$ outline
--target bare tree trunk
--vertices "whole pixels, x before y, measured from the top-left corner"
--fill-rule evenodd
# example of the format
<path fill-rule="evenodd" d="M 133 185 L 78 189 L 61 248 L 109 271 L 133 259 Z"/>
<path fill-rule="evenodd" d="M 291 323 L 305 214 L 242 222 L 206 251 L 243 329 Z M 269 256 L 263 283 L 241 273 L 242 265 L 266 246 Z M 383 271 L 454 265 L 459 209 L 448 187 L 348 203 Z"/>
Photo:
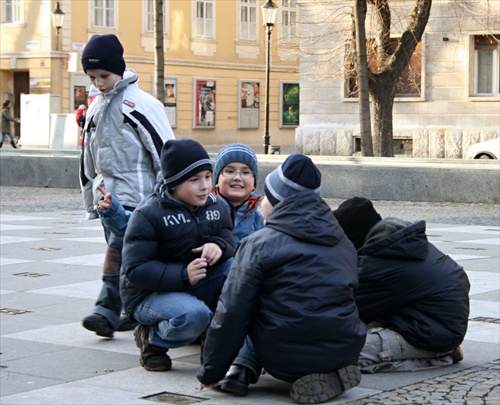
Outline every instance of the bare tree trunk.
<path fill-rule="evenodd" d="M 163 23 L 163 0 L 154 0 L 154 4 L 153 8 L 154 14 L 154 27 L 155 49 L 155 79 L 154 77 L 156 93 L 155 95 L 158 100 L 164 103 L 165 99 L 164 78 L 164 51 L 163 30 L 164 32 Z"/>
<path fill-rule="evenodd" d="M 354 31 L 356 47 L 356 68 L 358 87 L 358 96 L 360 125 L 361 151 L 363 156 L 373 156 L 373 148 L 371 126 L 369 95 L 368 70 L 366 50 L 366 42 L 365 23 L 367 7 L 366 0 L 354 0 Z"/>
<path fill-rule="evenodd" d="M 408 25 L 402 35 L 399 43 L 395 51 L 391 51 L 390 37 L 391 15 L 389 7 L 389 0 L 368 0 L 368 3 L 374 6 L 379 28 L 375 40 L 376 67 L 368 71 L 370 91 L 373 100 L 374 116 L 373 139 L 375 156 L 393 156 L 393 106 L 397 82 L 403 70 L 407 65 L 417 45 L 421 39 L 429 18 L 432 0 L 417 0 Z"/>

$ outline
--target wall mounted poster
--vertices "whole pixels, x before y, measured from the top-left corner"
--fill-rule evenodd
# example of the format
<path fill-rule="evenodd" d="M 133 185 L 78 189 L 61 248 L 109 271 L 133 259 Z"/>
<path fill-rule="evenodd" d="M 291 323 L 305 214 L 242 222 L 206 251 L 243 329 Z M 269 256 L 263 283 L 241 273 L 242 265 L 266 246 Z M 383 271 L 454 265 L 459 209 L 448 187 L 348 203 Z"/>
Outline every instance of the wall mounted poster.
<path fill-rule="evenodd" d="M 193 128 L 215 128 L 216 122 L 216 80 L 210 79 L 194 79 L 194 97 L 193 97 L 195 104 L 193 110 L 194 114 L 193 121 Z"/>
<path fill-rule="evenodd" d="M 177 78 L 164 78 L 164 89 L 165 99 L 164 103 L 166 115 L 172 128 L 177 127 Z"/>
<path fill-rule="evenodd" d="M 299 109 L 300 91 L 299 82 L 294 82 L 282 81 L 280 88 L 280 128 L 285 127 L 297 127 L 299 124 Z"/>
<path fill-rule="evenodd" d="M 238 119 L 238 128 L 259 128 L 260 124 L 260 81 L 244 80 L 239 80 L 239 96 Z"/>

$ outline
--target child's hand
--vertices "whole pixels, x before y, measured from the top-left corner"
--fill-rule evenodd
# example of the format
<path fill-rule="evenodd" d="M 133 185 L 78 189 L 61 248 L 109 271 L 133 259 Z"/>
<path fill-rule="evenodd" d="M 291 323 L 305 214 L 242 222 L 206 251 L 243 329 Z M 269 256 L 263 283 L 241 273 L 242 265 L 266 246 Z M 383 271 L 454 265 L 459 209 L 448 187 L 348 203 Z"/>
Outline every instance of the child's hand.
<path fill-rule="evenodd" d="M 201 258 L 205 259 L 209 266 L 213 266 L 219 260 L 222 255 L 222 250 L 217 244 L 213 243 L 207 243 L 202 246 L 191 250 L 195 253 L 201 253 Z"/>
<path fill-rule="evenodd" d="M 103 194 L 104 198 L 98 201 L 98 209 L 103 211 L 107 211 L 110 207 L 112 202 L 112 197 L 111 193 L 106 192 L 106 191 L 103 187 L 99 186 L 97 186 L 97 190 Z"/>
<path fill-rule="evenodd" d="M 199 258 L 192 261 L 187 267 L 187 272 L 190 284 L 193 285 L 197 284 L 200 280 L 206 277 L 207 270 L 206 269 L 207 265 L 207 261 L 203 258 Z"/>

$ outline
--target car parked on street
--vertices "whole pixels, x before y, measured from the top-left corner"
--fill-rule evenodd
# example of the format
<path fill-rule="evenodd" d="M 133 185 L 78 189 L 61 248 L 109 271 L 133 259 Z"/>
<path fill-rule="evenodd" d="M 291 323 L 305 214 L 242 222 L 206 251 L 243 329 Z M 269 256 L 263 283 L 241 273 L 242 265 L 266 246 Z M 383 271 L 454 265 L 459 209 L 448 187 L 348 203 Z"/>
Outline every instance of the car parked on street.
<path fill-rule="evenodd" d="M 467 159 L 499 159 L 500 153 L 500 138 L 496 138 L 478 143 L 471 146 L 466 152 L 464 156 Z"/>

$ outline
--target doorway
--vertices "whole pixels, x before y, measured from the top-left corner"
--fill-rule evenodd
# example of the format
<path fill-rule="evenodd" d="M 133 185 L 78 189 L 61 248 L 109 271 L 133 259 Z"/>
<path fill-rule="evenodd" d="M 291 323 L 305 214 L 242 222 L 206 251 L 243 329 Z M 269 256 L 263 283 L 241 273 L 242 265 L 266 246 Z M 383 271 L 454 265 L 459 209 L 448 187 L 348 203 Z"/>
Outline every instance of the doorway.
<path fill-rule="evenodd" d="M 14 82 L 14 106 L 13 117 L 20 117 L 20 113 L 21 109 L 20 102 L 21 94 L 30 94 L 29 79 L 29 72 L 14 72 L 13 76 Z M 14 129 L 14 134 L 16 137 L 20 137 L 20 126 L 15 124 Z"/>

